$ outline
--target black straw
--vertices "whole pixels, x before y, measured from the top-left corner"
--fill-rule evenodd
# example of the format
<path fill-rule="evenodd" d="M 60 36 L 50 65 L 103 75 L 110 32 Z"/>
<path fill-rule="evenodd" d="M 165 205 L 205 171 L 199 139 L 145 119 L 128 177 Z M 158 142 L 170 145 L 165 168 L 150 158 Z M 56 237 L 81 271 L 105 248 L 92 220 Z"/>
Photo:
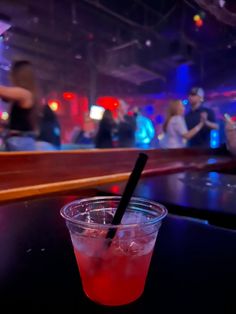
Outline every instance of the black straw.
<path fill-rule="evenodd" d="M 134 191 L 141 176 L 141 174 L 146 164 L 148 157 L 145 153 L 140 153 L 138 159 L 137 159 L 133 170 L 129 178 L 127 183 L 123 194 L 121 198 L 118 206 L 112 221 L 113 226 L 114 225 L 119 225 L 121 222 L 123 216 L 129 203 Z M 106 238 L 113 239 L 116 233 L 116 228 L 110 228 L 107 233 Z"/>

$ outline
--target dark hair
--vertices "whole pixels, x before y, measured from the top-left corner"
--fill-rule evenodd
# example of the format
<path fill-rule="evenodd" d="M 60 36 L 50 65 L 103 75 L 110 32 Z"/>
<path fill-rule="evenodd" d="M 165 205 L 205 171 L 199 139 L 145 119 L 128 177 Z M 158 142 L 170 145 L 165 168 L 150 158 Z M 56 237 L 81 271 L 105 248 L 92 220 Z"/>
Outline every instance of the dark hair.
<path fill-rule="evenodd" d="M 30 61 L 26 60 L 21 60 L 13 62 L 12 66 L 12 70 L 16 70 L 22 67 L 23 66 L 29 65 L 32 66 L 32 63 Z"/>
<path fill-rule="evenodd" d="M 39 106 L 39 101 L 38 90 L 35 76 L 33 66 L 31 62 L 26 60 L 21 60 L 13 62 L 10 73 L 12 82 L 16 87 L 20 87 L 25 89 L 31 92 L 32 94 L 33 100 L 33 104 L 34 106 L 32 111 L 31 118 L 32 124 L 36 126 L 38 124 Z"/>
<path fill-rule="evenodd" d="M 102 120 L 113 120 L 112 112 L 110 110 L 106 109 L 103 114 Z"/>
<path fill-rule="evenodd" d="M 33 94 L 34 98 L 37 98 L 37 91 L 35 75 L 34 73 L 33 66 L 30 61 L 24 60 L 19 60 L 21 61 L 16 61 L 12 64 L 11 71 L 11 78 L 15 86 L 21 87 L 28 90 Z"/>

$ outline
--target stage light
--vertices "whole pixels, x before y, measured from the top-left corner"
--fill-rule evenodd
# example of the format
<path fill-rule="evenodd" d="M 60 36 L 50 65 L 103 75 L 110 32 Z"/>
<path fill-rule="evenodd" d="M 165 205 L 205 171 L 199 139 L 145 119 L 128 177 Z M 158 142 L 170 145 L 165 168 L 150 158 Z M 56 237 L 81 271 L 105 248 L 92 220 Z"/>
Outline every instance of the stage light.
<path fill-rule="evenodd" d="M 203 20 L 201 19 L 197 21 L 196 20 L 195 25 L 199 28 L 203 26 Z"/>
<path fill-rule="evenodd" d="M 1 119 L 5 121 L 9 118 L 9 114 L 6 112 L 2 112 L 1 117 Z"/>
<path fill-rule="evenodd" d="M 74 95 L 75 97 L 74 93 L 70 92 L 64 92 L 63 94 L 63 98 L 66 100 L 70 100 L 74 99 Z"/>
<path fill-rule="evenodd" d="M 148 38 L 145 42 L 145 44 L 147 47 L 151 47 L 152 45 L 152 41 L 149 39 Z"/>
<path fill-rule="evenodd" d="M 211 130 L 210 137 L 210 146 L 211 148 L 215 148 L 219 147 L 220 141 L 219 134 L 219 130 Z"/>
<path fill-rule="evenodd" d="M 191 80 L 191 72 L 190 65 L 186 64 L 180 64 L 175 70 L 175 84 L 174 89 L 175 87 L 175 92 L 178 94 L 186 95 L 188 92 L 190 88 Z"/>
<path fill-rule="evenodd" d="M 200 13 L 193 16 L 193 20 L 195 24 L 196 28 L 199 28 L 203 26 L 203 20 L 205 19 L 206 15 L 204 11 L 201 11 Z"/>
<path fill-rule="evenodd" d="M 96 101 L 96 104 L 101 106 L 104 107 L 104 108 L 112 111 L 117 109 L 119 105 L 119 99 L 115 98 L 117 97 L 107 96 L 101 96 L 103 97 L 98 97 Z"/>
<path fill-rule="evenodd" d="M 226 1 L 224 0 L 219 0 L 219 5 L 222 9 L 225 5 Z"/>
<path fill-rule="evenodd" d="M 201 20 L 201 19 L 200 15 L 196 14 L 198 15 L 194 15 L 193 20 L 196 22 L 200 20 Z"/>
<path fill-rule="evenodd" d="M 185 107 L 188 103 L 188 99 L 184 99 L 182 102 Z"/>
<path fill-rule="evenodd" d="M 48 102 L 48 103 L 50 107 L 53 111 L 57 111 L 59 107 L 59 102 L 56 100 L 52 100 Z"/>

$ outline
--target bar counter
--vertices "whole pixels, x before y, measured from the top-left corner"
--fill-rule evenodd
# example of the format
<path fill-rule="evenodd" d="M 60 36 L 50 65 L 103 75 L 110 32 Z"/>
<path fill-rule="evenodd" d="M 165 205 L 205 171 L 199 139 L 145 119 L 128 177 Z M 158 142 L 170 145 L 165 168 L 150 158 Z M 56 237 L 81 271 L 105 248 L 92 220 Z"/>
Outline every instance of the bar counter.
<path fill-rule="evenodd" d="M 91 150 L 71 151 L 49 152 L 36 152 L 0 153 L 0 202 L 9 201 L 25 198 L 80 189 L 85 189 L 100 185 L 127 180 L 138 154 L 140 151 L 136 149 L 128 149 L 98 150 L 95 149 Z M 149 155 L 149 159 L 143 175 L 150 176 L 194 170 L 199 171 L 229 171 L 236 168 L 236 159 L 228 154 L 224 154 L 216 150 L 195 150 L 191 149 L 161 150 L 154 149 L 145 151 Z"/>
<path fill-rule="evenodd" d="M 236 233 L 233 229 L 236 225 L 234 199 L 236 183 L 235 176 L 230 174 L 236 171 L 236 159 L 219 151 L 179 150 L 148 150 L 149 160 L 143 176 L 135 192 L 138 196 L 162 202 L 167 206 L 169 213 L 160 230 L 153 256 L 144 294 L 139 300 L 127 306 L 115 308 L 104 307 L 92 302 L 84 295 L 68 232 L 64 221 L 59 214 L 60 207 L 76 198 L 108 194 L 121 194 L 139 151 L 135 149 L 112 150 L 18 153 L 0 153 L 0 227 L 0 244 L 2 253 L 0 257 L 0 296 L 2 313 L 14 313 L 16 306 L 19 312 L 30 313 L 82 313 L 136 314 L 151 313 L 170 314 L 174 313 L 191 314 L 207 313 L 236 314 L 235 296 L 236 264 Z"/>

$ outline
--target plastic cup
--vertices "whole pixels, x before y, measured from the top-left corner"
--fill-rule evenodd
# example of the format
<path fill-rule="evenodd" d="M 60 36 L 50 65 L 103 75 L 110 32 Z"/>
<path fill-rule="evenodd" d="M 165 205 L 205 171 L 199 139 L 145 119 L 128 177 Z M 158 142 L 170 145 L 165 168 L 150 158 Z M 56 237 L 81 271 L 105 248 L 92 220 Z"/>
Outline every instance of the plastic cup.
<path fill-rule="evenodd" d="M 120 225 L 115 226 L 111 224 L 112 219 L 120 200 L 120 197 L 114 197 L 95 197 L 79 200 L 68 204 L 61 209 L 61 215 L 65 220 L 70 233 L 71 238 L 82 282 L 83 290 L 88 297 L 95 302 L 103 305 L 112 306 L 124 305 L 133 302 L 141 296 L 143 292 L 154 247 L 159 229 L 163 218 L 167 215 L 167 211 L 165 207 L 157 203 L 148 200 L 137 198 L 132 198 L 123 217 Z M 116 228 L 115 237 L 111 240 L 106 238 L 109 228 Z"/>

